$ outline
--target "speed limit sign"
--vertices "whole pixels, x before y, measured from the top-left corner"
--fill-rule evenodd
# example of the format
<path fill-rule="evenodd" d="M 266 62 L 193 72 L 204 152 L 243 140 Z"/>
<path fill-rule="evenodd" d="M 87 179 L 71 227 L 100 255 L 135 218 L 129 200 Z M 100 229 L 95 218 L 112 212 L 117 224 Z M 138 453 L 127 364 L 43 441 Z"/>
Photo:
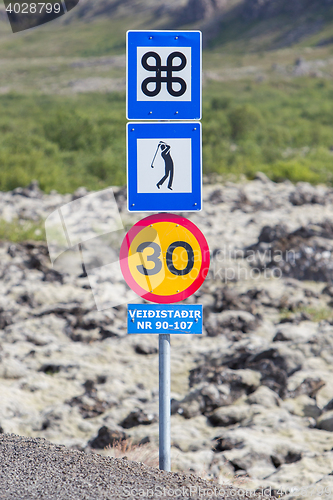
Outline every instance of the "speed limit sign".
<path fill-rule="evenodd" d="M 206 278 L 209 268 L 210 258 L 208 245 L 201 231 L 190 221 L 180 216 L 172 214 L 160 214 L 150 216 L 140 221 L 133 226 L 125 237 L 120 250 L 120 264 L 123 275 L 127 283 L 133 291 L 148 301 L 167 304 L 181 301 L 193 294 L 201 285 Z"/>

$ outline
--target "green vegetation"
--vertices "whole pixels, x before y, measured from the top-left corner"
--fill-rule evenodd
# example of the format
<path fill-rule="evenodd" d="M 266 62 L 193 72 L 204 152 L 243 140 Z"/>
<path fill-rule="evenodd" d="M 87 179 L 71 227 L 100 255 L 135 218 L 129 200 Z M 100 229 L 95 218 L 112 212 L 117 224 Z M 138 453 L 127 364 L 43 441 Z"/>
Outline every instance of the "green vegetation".
<path fill-rule="evenodd" d="M 239 82 L 232 84 L 212 84 L 209 93 L 212 97 L 204 99 L 203 142 L 204 166 L 206 173 L 235 174 L 243 174 L 250 178 L 259 170 L 264 172 L 275 181 L 289 179 L 294 182 L 299 181 L 331 184 L 333 179 L 333 140 L 331 126 L 333 115 L 331 104 L 333 93 L 333 85 L 331 81 L 306 78 L 267 83 Z"/>
<path fill-rule="evenodd" d="M 113 17 L 110 1 L 110 13 L 97 16 L 85 10 L 82 17 L 74 15 L 16 35 L 11 34 L 9 25 L 1 21 L 0 46 L 1 65 L 0 80 L 0 190 L 10 190 L 18 186 L 24 186 L 37 179 L 45 193 L 55 189 L 61 193 L 72 192 L 80 186 L 98 190 L 110 185 L 123 185 L 126 181 L 125 116 L 125 93 L 98 93 L 105 82 L 119 82 L 113 88 L 123 89 L 124 69 L 121 57 L 114 62 L 101 62 L 98 57 L 120 56 L 125 53 L 126 29 L 162 29 L 174 27 L 166 14 L 158 15 L 152 10 L 121 10 L 123 14 Z M 317 47 L 319 42 L 333 36 L 333 6 L 322 6 L 319 10 L 311 8 L 305 17 L 281 16 L 251 21 L 232 8 L 220 21 L 204 52 L 203 61 L 205 76 L 203 107 L 203 167 L 206 174 L 218 174 L 233 180 L 245 175 L 250 180 L 259 169 L 276 181 L 289 180 L 333 184 L 333 108 L 331 104 L 333 95 L 333 43 Z M 310 61 L 323 62 L 316 78 L 294 75 L 295 60 L 300 58 Z M 310 30 L 299 39 L 298 28 L 316 21 L 318 15 L 322 16 L 323 22 L 319 30 Z M 82 88 L 97 91 L 75 94 L 75 82 Z M 288 48 L 277 50 L 280 41 L 293 40 Z M 207 42 L 210 34 L 206 30 L 203 36 Z M 291 38 L 286 35 L 294 30 L 296 34 Z M 198 27 L 187 25 L 186 29 Z M 230 6 L 238 4 L 236 0 Z"/>
<path fill-rule="evenodd" d="M 280 314 L 280 319 L 291 318 L 295 314 L 299 314 L 303 313 L 307 315 L 310 321 L 314 322 L 318 322 L 326 320 L 332 320 L 333 316 L 332 309 L 328 307 L 321 307 L 317 308 L 313 307 L 306 306 L 297 308 L 295 310 L 291 311 L 287 309 L 282 310 Z"/>
<path fill-rule="evenodd" d="M 257 170 L 264 172 L 275 181 L 290 180 L 333 184 L 333 140 L 331 126 L 333 122 L 333 84 L 330 80 L 307 78 L 298 78 L 287 81 L 276 81 L 259 83 L 247 81 L 212 83 L 205 89 L 203 109 L 203 164 L 205 174 L 217 173 L 227 177 L 237 178 L 242 174 L 251 179 Z M 121 185 L 126 183 L 125 134 L 125 95 L 117 93 L 111 94 L 88 93 L 75 96 L 20 95 L 10 94 L 0 96 L 0 190 L 7 190 L 26 185 L 33 179 L 38 179 L 41 189 L 47 192 L 55 189 L 62 193 L 70 192 L 83 185 L 91 189 L 101 189 L 109 185 Z"/>
<path fill-rule="evenodd" d="M 111 94 L 103 95 L 99 94 L 74 97 L 48 96 L 22 96 L 9 94 L 0 97 L 0 162 L 1 166 L 0 189 L 7 190 L 26 185 L 33 179 L 38 179 L 41 189 L 47 192 L 53 189 L 63 193 L 70 192 L 83 185 L 93 189 L 100 189 L 108 185 L 120 185 L 126 183 L 125 166 L 125 95 Z"/>
<path fill-rule="evenodd" d="M 0 219 L 0 240 L 10 241 L 14 243 L 27 240 L 44 241 L 46 240 L 45 233 L 45 227 L 43 222 L 35 223 L 31 221 L 20 220 L 14 220 L 9 222 Z"/>

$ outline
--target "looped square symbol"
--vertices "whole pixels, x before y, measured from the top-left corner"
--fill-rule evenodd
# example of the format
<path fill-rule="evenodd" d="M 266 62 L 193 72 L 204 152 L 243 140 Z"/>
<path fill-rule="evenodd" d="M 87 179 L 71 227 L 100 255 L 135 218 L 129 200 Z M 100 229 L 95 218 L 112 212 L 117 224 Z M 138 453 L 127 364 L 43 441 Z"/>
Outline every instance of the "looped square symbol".
<path fill-rule="evenodd" d="M 173 52 L 168 56 L 166 65 L 164 67 L 162 64 L 160 55 L 153 51 L 150 51 L 143 55 L 141 62 L 142 65 L 145 70 L 151 72 L 155 72 L 155 77 L 149 77 L 143 80 L 141 87 L 142 91 L 146 96 L 153 97 L 159 94 L 162 87 L 161 83 L 166 83 L 168 93 L 174 97 L 180 97 L 187 91 L 187 85 L 184 79 L 179 77 L 173 77 L 173 72 L 178 72 L 184 69 L 187 63 L 186 56 L 182 53 L 177 51 Z M 149 90 L 147 86 L 151 83 L 155 83 L 155 90 Z M 155 58 L 155 65 L 150 65 L 148 62 L 149 58 Z M 177 65 L 172 65 L 175 58 L 179 58 L 181 62 Z M 177 90 L 174 89 L 173 84 L 179 84 L 180 88 Z M 166 72 L 166 76 L 162 77 L 162 72 Z"/>
<path fill-rule="evenodd" d="M 187 120 L 196 120 L 201 119 L 202 96 L 201 68 L 202 53 L 201 32 L 184 30 L 176 31 L 147 31 L 136 30 L 127 32 L 127 100 L 127 119 L 132 120 L 170 120 L 174 121 Z"/>

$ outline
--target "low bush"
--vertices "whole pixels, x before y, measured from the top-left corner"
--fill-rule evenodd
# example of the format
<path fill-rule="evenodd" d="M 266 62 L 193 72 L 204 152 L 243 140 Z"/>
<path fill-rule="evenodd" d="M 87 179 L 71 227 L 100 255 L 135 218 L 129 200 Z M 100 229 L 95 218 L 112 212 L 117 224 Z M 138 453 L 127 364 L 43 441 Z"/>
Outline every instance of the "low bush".
<path fill-rule="evenodd" d="M 259 169 L 276 181 L 289 180 L 333 184 L 333 142 L 331 126 L 333 116 L 330 104 L 333 94 L 333 82 L 307 78 L 299 78 L 289 81 L 258 83 L 235 82 L 211 83 L 205 88 L 203 106 L 203 169 L 206 174 L 216 173 L 235 178 L 242 175 L 252 178 Z M 55 189 L 61 193 L 70 192 L 83 185 L 90 189 L 102 189 L 110 185 L 123 185 L 126 181 L 125 110 L 125 94 L 83 94 L 76 96 L 28 96 L 9 94 L 0 96 L 0 190 L 8 190 L 29 184 L 33 179 L 38 179 L 42 189 L 47 192 Z"/>

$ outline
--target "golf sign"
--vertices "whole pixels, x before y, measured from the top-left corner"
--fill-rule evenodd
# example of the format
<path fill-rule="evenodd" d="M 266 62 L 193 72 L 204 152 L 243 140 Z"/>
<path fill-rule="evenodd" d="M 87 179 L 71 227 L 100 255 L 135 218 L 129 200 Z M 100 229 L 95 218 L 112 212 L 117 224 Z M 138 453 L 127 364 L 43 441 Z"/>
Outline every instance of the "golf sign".
<path fill-rule="evenodd" d="M 155 123 L 129 122 L 127 126 L 127 167 L 128 189 L 128 211 L 133 212 L 142 211 L 146 212 L 169 211 L 175 212 L 192 211 L 200 211 L 202 207 L 202 188 L 201 135 L 201 122 L 167 123 Z"/>
<path fill-rule="evenodd" d="M 210 258 L 208 245 L 205 238 L 199 229 L 190 221 L 182 217 L 172 214 L 160 214 L 150 216 L 140 221 L 132 227 L 125 237 L 120 250 L 120 264 L 123 275 L 127 283 L 134 292 L 148 301 L 167 304 L 181 301 L 193 294 L 202 284 L 208 273 Z"/>

